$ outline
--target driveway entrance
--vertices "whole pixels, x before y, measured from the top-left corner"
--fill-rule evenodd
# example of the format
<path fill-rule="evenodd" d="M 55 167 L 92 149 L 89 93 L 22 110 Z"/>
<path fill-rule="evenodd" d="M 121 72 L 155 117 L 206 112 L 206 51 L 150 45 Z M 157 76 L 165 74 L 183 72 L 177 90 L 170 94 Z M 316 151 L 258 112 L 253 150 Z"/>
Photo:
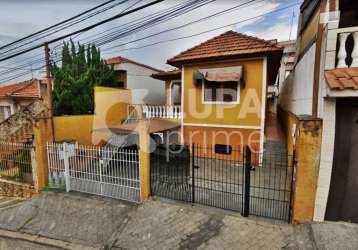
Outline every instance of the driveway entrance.
<path fill-rule="evenodd" d="M 153 195 L 186 202 L 196 203 L 241 212 L 244 216 L 253 215 L 286 221 L 290 221 L 291 213 L 291 201 L 294 170 L 293 158 L 285 153 L 280 154 L 267 152 L 263 154 L 251 152 L 247 147 L 245 151 L 240 148 L 231 149 L 226 152 L 218 154 L 210 146 L 206 147 L 195 145 L 189 146 L 175 145 L 169 146 L 159 145 L 151 157 L 151 186 Z"/>

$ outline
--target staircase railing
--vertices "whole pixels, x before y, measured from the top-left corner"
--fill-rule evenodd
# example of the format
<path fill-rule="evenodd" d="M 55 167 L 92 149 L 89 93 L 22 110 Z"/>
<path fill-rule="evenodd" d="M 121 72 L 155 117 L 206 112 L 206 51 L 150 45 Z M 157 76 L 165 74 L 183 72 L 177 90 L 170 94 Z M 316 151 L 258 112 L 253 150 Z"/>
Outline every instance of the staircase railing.
<path fill-rule="evenodd" d="M 25 143 L 31 141 L 33 133 L 32 128 L 33 123 L 38 119 L 45 117 L 47 113 L 48 109 L 46 104 L 41 100 L 37 100 L 27 106 L 22 108 L 17 112 L 12 115 L 7 119 L 0 123 L 0 137 L 2 141 L 21 142 Z"/>

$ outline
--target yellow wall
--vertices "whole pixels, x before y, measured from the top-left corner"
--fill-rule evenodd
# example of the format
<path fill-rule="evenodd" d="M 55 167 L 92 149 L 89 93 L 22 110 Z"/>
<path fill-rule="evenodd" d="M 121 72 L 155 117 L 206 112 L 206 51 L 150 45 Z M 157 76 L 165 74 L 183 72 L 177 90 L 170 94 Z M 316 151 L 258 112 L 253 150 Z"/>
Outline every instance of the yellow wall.
<path fill-rule="evenodd" d="M 87 145 L 92 145 L 92 135 L 94 115 L 78 115 L 76 116 L 68 116 L 54 117 L 55 141 L 72 141 L 72 140 L 76 141 L 80 144 Z"/>
<path fill-rule="evenodd" d="M 322 130 L 322 121 L 313 119 L 302 119 L 280 108 L 279 111 L 279 116 L 287 137 L 287 143 L 288 153 L 291 157 L 295 151 L 296 169 L 295 184 L 293 192 L 293 215 L 292 217 L 293 223 L 309 223 L 313 221 L 314 210 L 319 168 Z M 296 135 L 295 144 L 292 134 L 292 130 L 296 130 Z M 290 167 L 288 171 L 292 171 Z"/>
<path fill-rule="evenodd" d="M 33 126 L 34 137 L 35 153 L 35 165 L 34 163 L 35 168 L 34 172 L 35 176 L 34 180 L 35 190 L 38 191 L 43 189 L 47 185 L 48 179 L 48 165 L 47 150 L 46 146 L 47 142 L 53 142 L 52 131 L 52 125 L 51 119 L 39 119 Z"/>
<path fill-rule="evenodd" d="M 296 159 L 297 163 L 296 170 L 296 183 L 294 192 L 293 207 L 293 223 L 311 223 L 313 220 L 317 187 L 320 159 L 322 128 L 322 121 L 318 120 L 301 120 L 298 127 L 299 131 L 296 147 Z"/>
<path fill-rule="evenodd" d="M 96 129 L 109 128 L 119 124 L 128 117 L 128 106 L 131 102 L 131 90 L 102 87 L 95 87 L 95 115 L 62 116 L 54 118 L 55 138 L 56 141 L 76 141 L 81 144 L 88 145 L 97 145 L 104 141 L 106 141 L 110 135 L 110 133 L 102 132 L 97 132 Z"/>
<path fill-rule="evenodd" d="M 107 129 L 116 125 L 118 125 L 128 118 L 128 105 L 132 104 L 132 100 L 131 91 L 126 89 L 122 89 L 103 87 L 95 87 L 95 114 L 93 126 L 94 130 L 99 129 Z M 96 145 L 101 143 L 109 139 L 111 133 L 99 132 L 95 131 L 92 135 L 92 142 Z"/>
<path fill-rule="evenodd" d="M 283 128 L 286 138 L 287 147 L 288 153 L 289 155 L 293 155 L 295 140 L 293 136 L 295 133 L 297 137 L 298 125 L 299 121 L 297 117 L 279 107 L 278 110 L 278 114 L 282 128 Z"/>
<path fill-rule="evenodd" d="M 98 125 L 102 124 L 103 125 L 107 125 L 109 126 L 114 125 L 118 125 L 121 121 L 126 119 L 128 115 L 128 104 L 131 104 L 131 94 L 130 90 L 104 87 L 95 87 L 95 109 L 96 121 Z"/>
<path fill-rule="evenodd" d="M 244 101 L 244 98 L 250 89 L 255 90 L 256 96 L 260 102 L 260 111 L 261 109 L 263 74 L 263 59 L 258 59 L 256 60 L 250 60 L 231 62 L 217 63 L 194 65 L 186 65 L 184 71 L 185 76 L 184 83 L 184 110 L 185 114 L 184 123 L 207 124 L 237 125 L 248 126 L 261 126 L 261 118 L 256 114 L 250 113 L 244 118 L 238 118 Z M 245 88 L 241 84 L 240 95 L 240 104 L 202 104 L 202 84 L 195 84 L 193 78 L 193 73 L 199 69 L 217 68 L 224 67 L 238 66 L 240 65 L 244 66 L 244 74 Z M 193 93 L 190 97 L 192 91 Z"/>

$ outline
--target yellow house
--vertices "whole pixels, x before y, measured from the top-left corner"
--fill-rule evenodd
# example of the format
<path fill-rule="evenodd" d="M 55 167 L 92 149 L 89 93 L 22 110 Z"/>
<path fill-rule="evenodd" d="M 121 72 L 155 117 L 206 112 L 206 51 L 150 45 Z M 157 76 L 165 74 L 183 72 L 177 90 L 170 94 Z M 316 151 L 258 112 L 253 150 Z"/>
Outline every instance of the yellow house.
<path fill-rule="evenodd" d="M 166 87 L 166 106 L 180 105 L 182 113 L 181 118 L 181 132 L 184 143 L 189 144 L 211 145 L 237 148 L 248 144 L 254 149 L 263 150 L 267 87 L 275 82 L 283 50 L 279 47 L 275 41 L 268 41 L 235 32 L 229 31 L 185 51 L 168 60 L 167 63 L 178 68 L 177 70 L 155 74 L 151 77 L 165 81 Z"/>

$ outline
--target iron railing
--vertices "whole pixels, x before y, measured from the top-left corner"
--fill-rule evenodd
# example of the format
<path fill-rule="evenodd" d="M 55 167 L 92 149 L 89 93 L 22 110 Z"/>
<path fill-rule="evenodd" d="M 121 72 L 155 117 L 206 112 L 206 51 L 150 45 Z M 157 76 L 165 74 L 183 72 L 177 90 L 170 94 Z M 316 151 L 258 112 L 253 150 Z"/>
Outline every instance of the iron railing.
<path fill-rule="evenodd" d="M 47 144 L 49 168 L 49 186 L 55 188 L 62 188 L 68 191 L 72 190 L 82 192 L 100 195 L 135 202 L 140 202 L 140 186 L 139 159 L 138 150 L 134 149 L 125 149 L 113 146 L 100 147 L 96 146 L 88 146 L 63 143 L 64 144 L 51 143 Z"/>
<path fill-rule="evenodd" d="M 34 148 L 32 144 L 15 143 L 0 141 L 0 178 L 29 184 L 34 185 L 33 175 L 32 156 L 31 152 Z"/>
<path fill-rule="evenodd" d="M 253 215 L 286 221 L 290 221 L 291 211 L 291 202 L 294 171 L 294 164 L 293 157 L 288 155 L 286 151 L 278 152 L 268 150 L 263 153 L 252 153 L 249 147 L 229 147 L 219 150 L 212 146 L 202 146 L 198 145 L 184 146 L 179 145 L 171 146 L 159 145 L 151 157 L 151 184 L 152 194 L 163 197 L 187 202 L 196 203 L 240 212 L 245 216 Z"/>

